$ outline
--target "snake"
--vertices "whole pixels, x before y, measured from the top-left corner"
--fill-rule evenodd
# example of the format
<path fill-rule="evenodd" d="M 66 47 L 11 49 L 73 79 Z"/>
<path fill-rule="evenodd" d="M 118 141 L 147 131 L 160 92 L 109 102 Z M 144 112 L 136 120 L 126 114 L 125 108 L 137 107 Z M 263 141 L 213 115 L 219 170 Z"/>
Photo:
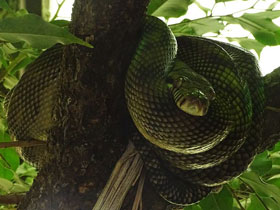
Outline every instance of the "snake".
<path fill-rule="evenodd" d="M 148 179 L 162 198 L 173 204 L 186 206 L 198 202 L 210 193 L 219 190 L 222 185 L 246 170 L 256 154 L 262 150 L 262 133 L 264 105 L 265 101 L 263 80 L 255 57 L 248 51 L 240 47 L 207 38 L 192 36 L 184 36 L 176 37 L 165 23 L 156 17 L 146 16 L 143 21 L 140 40 L 125 75 L 124 93 L 127 108 L 133 123 L 129 138 L 134 144 L 141 156 L 146 170 Z M 53 111 L 58 94 L 57 79 L 61 70 L 60 65 L 63 54 L 63 46 L 58 44 L 44 52 L 28 67 L 16 86 L 7 94 L 4 105 L 7 115 L 7 120 L 9 132 L 14 140 L 39 140 L 46 141 L 48 137 L 48 131 L 54 126 Z M 40 168 L 43 163 L 44 146 L 33 148 L 20 148 L 19 153 L 24 160 L 33 165 Z"/>

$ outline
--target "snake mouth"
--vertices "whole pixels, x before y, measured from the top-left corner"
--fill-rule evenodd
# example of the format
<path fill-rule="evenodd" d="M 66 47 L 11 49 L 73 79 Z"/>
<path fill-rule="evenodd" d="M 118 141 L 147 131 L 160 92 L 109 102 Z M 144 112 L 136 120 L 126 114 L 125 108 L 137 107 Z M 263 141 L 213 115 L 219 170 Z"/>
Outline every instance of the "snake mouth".
<path fill-rule="evenodd" d="M 208 110 L 209 104 L 208 100 L 204 98 L 200 98 L 193 96 L 188 95 L 188 96 L 181 97 L 176 103 L 179 108 L 183 111 L 191 115 L 196 116 L 202 116 L 206 115 Z"/>

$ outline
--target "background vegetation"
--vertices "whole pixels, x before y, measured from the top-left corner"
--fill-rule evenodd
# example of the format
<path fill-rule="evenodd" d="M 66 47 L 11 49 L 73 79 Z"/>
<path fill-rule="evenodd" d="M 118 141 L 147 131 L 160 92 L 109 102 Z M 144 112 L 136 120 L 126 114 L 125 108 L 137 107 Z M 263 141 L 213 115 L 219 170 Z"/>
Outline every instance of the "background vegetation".
<path fill-rule="evenodd" d="M 218 4 L 223 4 L 228 1 L 217 0 L 212 8 L 208 8 L 201 5 L 198 1 L 192 0 L 151 0 L 147 10 L 147 14 L 162 17 L 166 22 L 171 23 L 170 18 L 177 18 L 186 14 L 190 5 L 194 4 L 199 7 L 204 14 L 204 17 L 192 20 L 184 18 L 178 24 L 169 25 L 175 35 L 186 35 L 209 36 L 212 38 L 225 38 L 229 41 L 234 41 L 238 43 L 243 47 L 255 51 L 258 56 L 265 46 L 273 46 L 280 45 L 280 27 L 273 22 L 273 20 L 280 17 L 280 10 L 274 10 L 280 1 L 275 1 L 266 8 L 253 10 L 260 1 L 256 1 L 249 7 L 241 11 L 223 15 L 213 15 L 213 11 Z M 16 85 L 26 66 L 31 62 L 45 49 L 50 47 L 56 43 L 61 43 L 65 44 L 76 43 L 85 45 L 91 47 L 86 43 L 70 34 L 67 30 L 68 21 L 64 20 L 56 20 L 55 17 L 51 20 L 44 20 L 39 16 L 33 14 L 29 14 L 26 9 L 15 10 L 4 0 L 0 0 L 0 94 L 2 103 L 7 92 Z M 276 210 L 280 209 L 280 142 L 275 147 L 258 155 L 247 171 L 239 177 L 224 185 L 223 189 L 218 194 L 212 194 L 197 204 L 185 208 L 185 210 L 229 210 L 234 209 L 265 210 L 269 209 Z M 0 153 L 0 203 L 5 201 L 5 196 L 23 194 L 28 191 L 33 181 L 37 174 L 37 170 L 21 160 L 14 148 L 1 148 Z M 231 24 L 238 24 L 244 29 L 250 32 L 249 37 L 228 37 L 224 35 L 223 30 Z M 4 109 L 2 105 L 0 108 L 0 142 L 6 142 L 11 141 L 7 128 Z M 16 205 L 1 205 L 0 209 L 15 209 Z"/>

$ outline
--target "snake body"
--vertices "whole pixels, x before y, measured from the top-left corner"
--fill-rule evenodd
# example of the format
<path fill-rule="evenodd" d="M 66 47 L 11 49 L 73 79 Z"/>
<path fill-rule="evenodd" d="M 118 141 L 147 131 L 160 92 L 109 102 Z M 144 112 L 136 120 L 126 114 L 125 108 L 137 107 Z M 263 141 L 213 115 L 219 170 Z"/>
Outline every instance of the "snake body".
<path fill-rule="evenodd" d="M 161 196 L 173 204 L 187 205 L 199 201 L 222 184 L 239 174 L 246 169 L 256 153 L 260 150 L 262 121 L 264 102 L 264 95 L 262 79 L 255 58 L 248 52 L 240 48 L 224 43 L 203 38 L 185 36 L 176 38 L 166 24 L 154 17 L 146 17 L 143 26 L 141 39 L 127 72 L 125 82 L 125 95 L 128 109 L 136 128 L 131 137 L 145 164 L 149 179 Z M 53 126 L 52 113 L 57 93 L 57 78 L 59 74 L 63 48 L 60 44 L 44 52 L 33 64 L 29 65 L 19 82 L 6 98 L 8 129 L 15 140 L 27 140 L 32 139 L 47 140 L 47 131 Z M 21 156 L 29 162 L 40 166 L 44 147 L 38 149 L 21 149 Z"/>
<path fill-rule="evenodd" d="M 7 120 L 9 131 L 14 140 L 38 140 L 47 141 L 48 131 L 53 125 L 52 112 L 57 93 L 57 79 L 60 69 L 60 65 L 62 54 L 62 45 L 56 45 L 41 54 L 34 62 L 29 65 L 17 85 L 10 91 L 5 100 L 7 115 Z M 45 146 L 36 147 L 36 153 L 35 149 L 26 147 L 18 149 L 19 154 L 25 161 L 34 166 L 39 167 L 41 166 L 45 149 Z"/>
<path fill-rule="evenodd" d="M 246 169 L 259 150 L 261 143 L 264 103 L 263 81 L 256 60 L 253 55 L 244 49 L 220 42 L 199 37 L 185 36 L 175 38 L 167 26 L 162 22 L 155 18 L 148 17 L 143 28 L 142 37 L 127 73 L 125 90 L 127 105 L 133 121 L 143 138 L 134 136 L 134 144 L 142 155 L 151 181 L 163 197 L 170 202 L 185 205 L 199 201 L 218 186 L 237 176 Z M 216 96 L 211 100 L 206 115 L 187 113 L 177 104 L 176 100 L 189 90 L 182 90 L 184 81 L 194 94 L 201 91 L 204 96 L 213 90 Z M 174 93 L 178 88 L 182 93 Z M 177 182 L 170 182 L 171 178 Z M 208 82 L 204 81 L 204 77 Z"/>

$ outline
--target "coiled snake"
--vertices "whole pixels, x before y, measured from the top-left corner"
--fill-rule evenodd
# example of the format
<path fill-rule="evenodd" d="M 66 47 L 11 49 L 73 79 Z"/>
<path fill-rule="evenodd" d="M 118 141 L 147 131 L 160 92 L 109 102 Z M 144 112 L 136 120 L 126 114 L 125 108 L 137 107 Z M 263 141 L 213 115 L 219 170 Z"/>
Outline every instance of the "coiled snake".
<path fill-rule="evenodd" d="M 125 92 L 128 110 L 140 134 L 136 131 L 132 136 L 133 142 L 143 158 L 150 181 L 161 195 L 165 199 L 172 203 L 185 205 L 197 202 L 219 186 L 244 171 L 260 149 L 261 142 L 264 101 L 263 82 L 255 58 L 248 52 L 238 47 L 220 42 L 198 37 L 186 36 L 176 38 L 166 24 L 154 17 L 146 17 L 143 25 L 142 36 L 139 43 L 126 75 Z M 51 115 L 57 91 L 56 84 L 62 52 L 62 46 L 55 46 L 45 52 L 32 64 L 28 68 L 17 85 L 8 95 L 6 104 L 8 112 L 7 116 L 10 133 L 17 139 L 22 140 L 34 139 L 47 140 L 47 132 L 52 126 Z M 35 154 L 31 149 L 23 149 L 22 154 L 27 161 L 32 162 L 35 157 L 30 157 L 30 153 Z M 40 157 L 36 162 L 40 164 Z"/>

